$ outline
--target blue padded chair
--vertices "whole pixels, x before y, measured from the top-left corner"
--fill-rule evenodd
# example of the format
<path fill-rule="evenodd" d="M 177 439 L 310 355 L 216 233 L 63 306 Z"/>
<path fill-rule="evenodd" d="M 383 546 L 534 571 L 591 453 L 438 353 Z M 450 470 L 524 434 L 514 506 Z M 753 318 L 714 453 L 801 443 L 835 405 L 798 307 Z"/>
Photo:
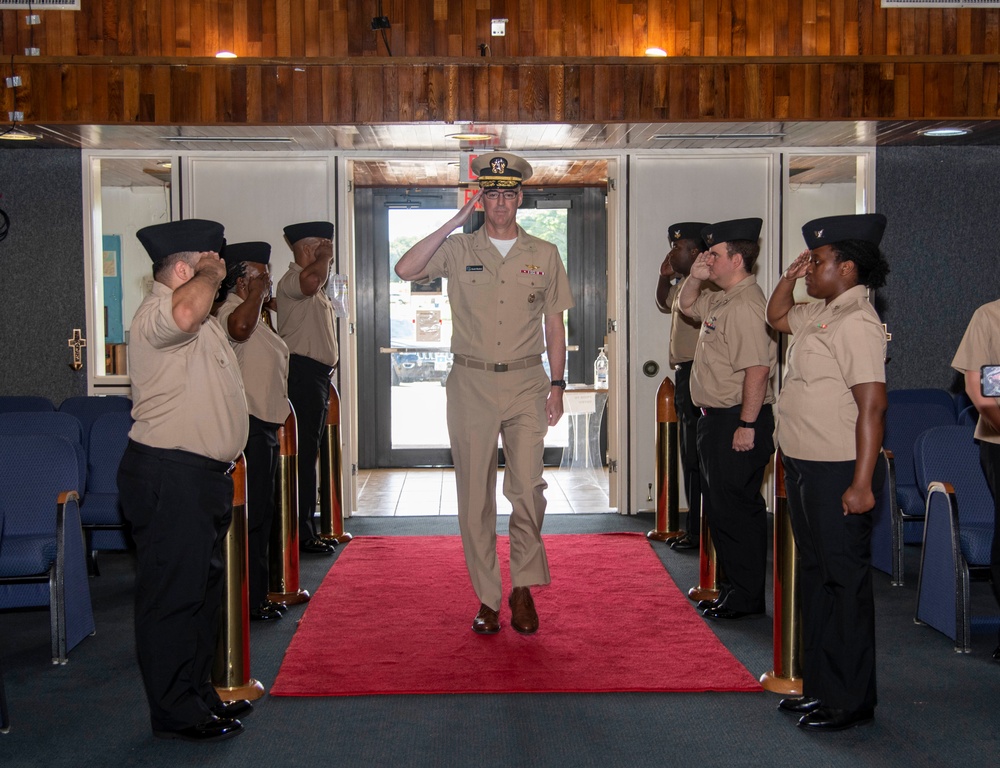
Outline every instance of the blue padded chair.
<path fill-rule="evenodd" d="M 924 500 L 925 488 L 918 486 L 914 470 L 913 447 L 919 435 L 931 427 L 956 425 L 956 417 L 949 393 L 939 390 L 948 396 L 947 404 L 905 402 L 889 404 L 886 416 L 883 446 L 890 458 L 890 475 L 895 497 L 895 504 L 892 510 L 891 532 L 893 557 L 900 563 L 898 584 L 903 584 L 902 561 L 902 548 L 905 543 L 919 543 L 921 539 L 921 526 L 924 515 Z"/>
<path fill-rule="evenodd" d="M 886 470 L 881 493 L 877 504 L 872 513 L 871 562 L 873 567 L 890 575 L 892 586 L 903 586 L 902 550 L 894 547 L 892 534 L 894 515 L 893 511 L 897 507 L 890 456 L 884 451 L 880 454 L 879 460 L 885 463 Z"/>
<path fill-rule="evenodd" d="M 66 664 L 68 652 L 95 631 L 81 522 L 78 509 L 77 460 L 74 448 L 64 437 L 44 435 L 0 435 L 0 608 L 22 608 L 48 605 L 50 613 L 52 663 Z"/>
<path fill-rule="evenodd" d="M 128 548 L 127 524 L 121 512 L 117 482 L 117 471 L 128 442 L 128 433 L 133 423 L 130 412 L 106 412 L 97 417 L 90 428 L 86 490 L 81 512 L 92 571 L 97 573 L 95 552 L 103 550 L 120 550 Z"/>
<path fill-rule="evenodd" d="M 959 413 L 957 423 L 960 425 L 976 425 L 978 421 L 978 412 L 974 405 L 970 405 L 966 407 Z"/>
<path fill-rule="evenodd" d="M 129 398 L 121 396 L 76 396 L 65 399 L 59 406 L 58 411 L 76 416 L 80 421 L 83 428 L 85 440 L 85 447 L 89 451 L 89 437 L 92 426 L 98 417 L 106 413 L 130 413 L 132 408 L 132 402 Z"/>
<path fill-rule="evenodd" d="M 951 409 L 953 413 L 957 413 L 955 397 L 945 389 L 931 388 L 918 388 L 916 389 L 905 389 L 891 390 L 887 392 L 888 403 L 890 408 L 894 405 L 908 404 L 937 405 Z"/>
<path fill-rule="evenodd" d="M 56 410 L 54 405 L 48 398 L 37 396 L 0 396 L 0 413 L 29 411 L 42 412 L 50 412 Z"/>
<path fill-rule="evenodd" d="M 0 413 L 0 435 L 27 435 L 52 434 L 64 437 L 74 446 L 78 467 L 78 480 L 74 488 L 83 500 L 86 483 L 87 461 L 85 447 L 85 434 L 79 419 L 69 413 L 52 412 L 20 412 Z"/>
<path fill-rule="evenodd" d="M 970 574 L 988 578 L 994 523 L 994 504 L 979 458 L 979 449 L 973 438 L 972 426 L 957 426 L 932 428 L 921 435 L 914 447 L 919 477 L 928 483 L 923 547 L 917 593 L 916 623 L 929 625 L 954 640 L 956 652 L 970 652 L 973 625 L 969 586 Z M 1000 623 L 1000 616 L 991 615 L 976 620 L 977 629 L 996 628 Z M 990 598 L 994 615 L 997 606 Z"/>

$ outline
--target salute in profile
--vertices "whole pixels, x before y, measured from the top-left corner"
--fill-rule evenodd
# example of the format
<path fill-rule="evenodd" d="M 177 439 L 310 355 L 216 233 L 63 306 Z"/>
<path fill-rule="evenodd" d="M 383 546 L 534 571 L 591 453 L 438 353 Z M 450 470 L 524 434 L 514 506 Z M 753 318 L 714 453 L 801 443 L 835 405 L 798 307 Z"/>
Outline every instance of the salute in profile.
<path fill-rule="evenodd" d="M 215 222 L 193 219 L 146 227 L 136 234 L 153 261 L 153 291 L 142 301 L 132 320 L 128 353 L 135 424 L 117 475 L 123 513 L 131 524 L 137 557 L 135 612 L 136 649 L 148 701 L 154 736 L 198 741 L 215 740 L 240 734 L 243 725 L 236 718 L 253 710 L 249 701 L 222 703 L 211 682 L 224 582 L 222 546 L 231 521 L 233 495 L 232 468 L 247 440 L 248 418 L 242 378 L 236 358 L 219 323 L 209 312 L 227 269 L 218 254 L 223 244 L 223 226 Z"/>
<path fill-rule="evenodd" d="M 332 304 L 325 292 L 333 257 L 333 223 L 320 221 L 295 224 L 283 228 L 295 260 L 278 283 L 275 293 L 278 318 L 278 333 L 289 349 L 288 395 L 296 416 L 298 432 L 298 491 L 300 552 L 316 554 L 331 554 L 335 548 L 318 537 L 315 518 L 317 505 L 317 463 L 320 443 L 328 414 L 331 377 L 339 359 Z"/>
<path fill-rule="evenodd" d="M 718 599 L 705 607 L 704 616 L 714 619 L 737 619 L 764 612 L 767 545 L 766 507 L 761 490 L 765 470 L 773 451 L 772 379 L 777 365 L 777 348 L 764 320 L 765 299 L 752 273 L 759 251 L 758 238 L 763 221 L 757 217 L 720 222 L 704 228 L 701 236 L 710 249 L 698 255 L 681 290 L 679 304 L 683 313 L 702 323 L 690 377 L 692 400 L 704 414 L 698 422 L 698 448 L 704 491 L 709 496 L 708 521 L 718 560 L 726 579 Z M 711 281 L 720 291 L 704 291 L 704 281 Z"/>
<path fill-rule="evenodd" d="M 887 402 L 885 382 L 886 334 L 867 292 L 883 285 L 889 268 L 878 247 L 887 221 L 880 213 L 826 217 L 808 222 L 802 229 L 807 248 L 784 272 L 767 304 L 767 321 L 774 329 L 791 335 L 786 373 L 778 403 L 777 441 L 782 452 L 787 500 L 799 561 L 803 648 L 803 696 L 783 699 L 778 708 L 801 716 L 799 726 L 816 731 L 837 731 L 873 720 L 876 701 L 875 646 L 875 611 L 870 563 L 872 512 L 884 480 L 884 465 L 879 461 Z M 820 301 L 795 305 L 792 293 L 797 280 L 804 277 L 808 295 Z"/>
<path fill-rule="evenodd" d="M 698 254 L 706 248 L 700 232 L 709 224 L 701 222 L 683 222 L 672 224 L 668 229 L 668 240 L 671 246 L 661 265 L 656 290 L 656 303 L 661 312 L 671 314 L 671 326 L 669 343 L 669 363 L 674 372 L 676 409 L 678 421 L 679 451 L 688 506 L 684 535 L 671 539 L 668 546 L 676 550 L 698 549 L 699 543 L 702 500 L 701 475 L 697 453 L 697 423 L 701 413 L 691 400 L 690 376 L 700 328 L 699 324 L 681 312 L 679 304 L 680 288 Z"/>
<path fill-rule="evenodd" d="M 247 488 L 249 601 L 251 620 L 263 621 L 281 618 L 284 607 L 268 600 L 268 547 L 275 506 L 275 485 L 279 454 L 277 432 L 290 414 L 287 393 L 288 349 L 283 340 L 261 320 L 262 310 L 271 295 L 271 279 L 268 267 L 271 249 L 266 241 L 226 244 L 222 253 L 228 269 L 223 286 L 228 295 L 215 313 L 234 349 L 244 379 L 249 417 L 249 433 L 245 449 Z"/>

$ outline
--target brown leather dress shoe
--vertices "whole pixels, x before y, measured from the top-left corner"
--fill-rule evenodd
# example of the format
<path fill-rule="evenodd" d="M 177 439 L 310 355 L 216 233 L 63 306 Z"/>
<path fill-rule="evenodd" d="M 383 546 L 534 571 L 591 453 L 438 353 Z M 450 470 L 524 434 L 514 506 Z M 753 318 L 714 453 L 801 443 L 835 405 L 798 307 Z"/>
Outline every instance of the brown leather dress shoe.
<path fill-rule="evenodd" d="M 538 616 L 528 587 L 514 587 L 508 601 L 512 611 L 511 626 L 521 634 L 531 634 L 537 631 L 539 624 Z"/>
<path fill-rule="evenodd" d="M 500 630 L 498 612 L 490 608 L 486 604 L 481 604 L 479 611 L 473 621 L 472 626 L 473 631 L 480 634 L 497 634 Z"/>

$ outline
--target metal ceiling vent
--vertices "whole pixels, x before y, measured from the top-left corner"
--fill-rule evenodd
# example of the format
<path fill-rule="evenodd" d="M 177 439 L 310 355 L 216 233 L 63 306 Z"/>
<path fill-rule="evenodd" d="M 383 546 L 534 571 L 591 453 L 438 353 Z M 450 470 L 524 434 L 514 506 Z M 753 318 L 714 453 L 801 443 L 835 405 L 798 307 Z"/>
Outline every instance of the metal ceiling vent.
<path fill-rule="evenodd" d="M 0 10 L 56 10 L 77 11 L 81 10 L 81 0 L 34 0 L 30 3 L 25 0 L 0 0 Z"/>
<path fill-rule="evenodd" d="M 1000 7 L 1000 0 L 880 0 L 881 8 L 995 8 Z"/>

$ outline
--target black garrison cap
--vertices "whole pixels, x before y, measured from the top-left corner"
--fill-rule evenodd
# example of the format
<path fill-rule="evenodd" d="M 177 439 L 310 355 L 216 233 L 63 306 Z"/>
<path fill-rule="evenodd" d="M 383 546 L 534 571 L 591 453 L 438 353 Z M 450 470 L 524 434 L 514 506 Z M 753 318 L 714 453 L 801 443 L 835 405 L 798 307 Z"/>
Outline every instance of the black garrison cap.
<path fill-rule="evenodd" d="M 331 222 L 321 221 L 294 224 L 284 227 L 284 233 L 291 245 L 303 239 L 311 237 L 326 239 L 332 239 L 334 230 L 334 226 Z"/>
<path fill-rule="evenodd" d="M 842 215 L 818 218 L 808 222 L 802 227 L 803 236 L 807 246 L 811 250 L 833 243 L 849 240 L 865 241 L 876 246 L 880 244 L 887 222 L 886 216 L 880 214 L 858 214 L 854 215 Z"/>
<path fill-rule="evenodd" d="M 669 244 L 673 245 L 682 240 L 694 240 L 701 250 L 705 250 L 705 244 L 702 238 L 702 231 L 710 225 L 705 222 L 679 222 L 671 225 L 668 229 Z"/>
<path fill-rule="evenodd" d="M 743 218 L 714 223 L 704 228 L 701 233 L 702 238 L 708 246 L 736 240 L 757 241 L 762 227 L 762 218 Z"/>
<path fill-rule="evenodd" d="M 228 267 L 244 262 L 251 262 L 265 265 L 269 263 L 271 248 L 269 243 L 261 241 L 251 241 L 249 242 L 226 244 L 221 254 Z"/>
<path fill-rule="evenodd" d="M 210 220 L 188 219 L 145 227 L 136 232 L 136 236 L 155 263 L 173 254 L 183 252 L 220 252 L 224 243 L 224 228 L 222 224 Z"/>

